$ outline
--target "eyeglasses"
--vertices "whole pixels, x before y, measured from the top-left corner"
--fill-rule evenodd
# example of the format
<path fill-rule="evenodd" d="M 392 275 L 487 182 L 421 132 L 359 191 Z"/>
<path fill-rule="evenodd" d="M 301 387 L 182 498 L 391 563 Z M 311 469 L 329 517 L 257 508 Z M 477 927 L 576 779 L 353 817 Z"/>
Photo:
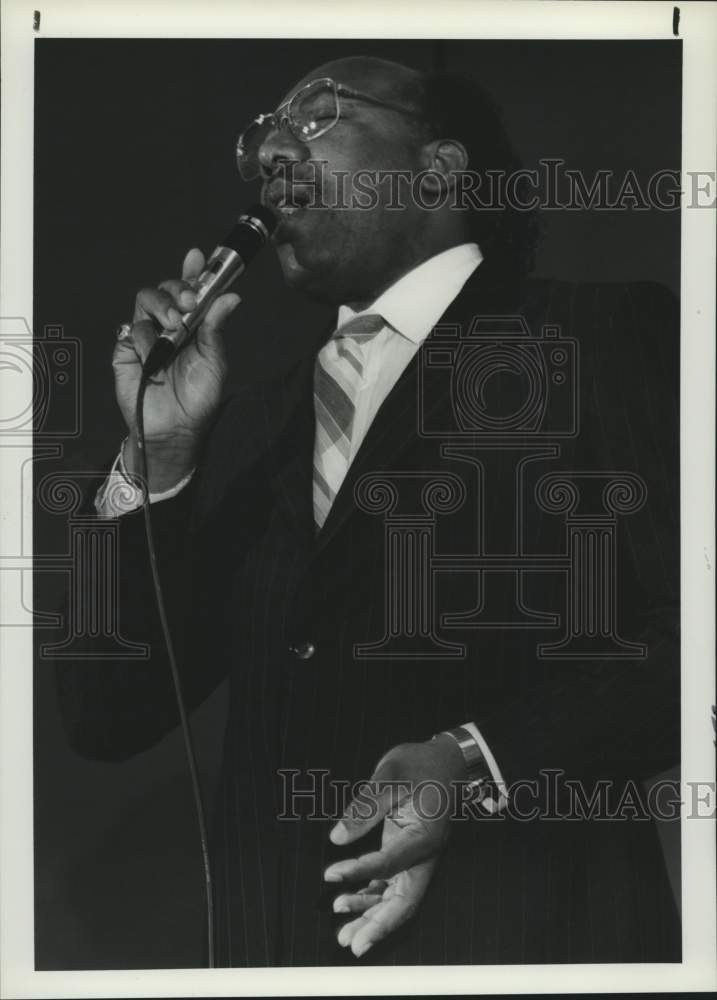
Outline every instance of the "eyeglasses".
<path fill-rule="evenodd" d="M 252 180 L 261 174 L 258 156 L 260 148 L 271 131 L 280 129 L 286 124 L 295 138 L 301 142 L 310 142 L 326 133 L 337 124 L 341 117 L 341 97 L 392 110 L 416 118 L 421 117 L 418 112 L 345 87 L 330 78 L 321 78 L 309 83 L 298 91 L 274 112 L 257 116 L 239 136 L 236 146 L 236 157 L 239 171 L 243 179 Z"/>

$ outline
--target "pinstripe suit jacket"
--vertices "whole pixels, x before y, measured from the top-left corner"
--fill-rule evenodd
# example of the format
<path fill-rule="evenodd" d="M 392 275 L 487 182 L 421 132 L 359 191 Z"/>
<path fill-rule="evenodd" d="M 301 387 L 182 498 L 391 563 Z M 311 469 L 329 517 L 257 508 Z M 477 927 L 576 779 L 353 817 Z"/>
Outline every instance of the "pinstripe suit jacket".
<path fill-rule="evenodd" d="M 318 537 L 312 518 L 313 354 L 281 378 L 244 389 L 225 403 L 211 434 L 199 469 L 188 489 L 153 510 L 161 568 L 179 646 L 187 701 L 196 705 L 228 674 L 230 703 L 223 764 L 212 834 L 217 896 L 217 953 L 223 965 L 324 965 L 356 962 L 335 943 L 338 921 L 320 874 L 329 862 L 352 852 L 329 845 L 330 819 L 310 818 L 314 804 L 305 797 L 288 809 L 298 818 L 281 820 L 287 786 L 324 791 L 318 806 L 333 814 L 340 805 L 328 783 L 366 779 L 386 749 L 470 720 L 478 722 L 509 782 L 535 779 L 541 767 L 579 778 L 640 779 L 676 762 L 679 746 L 678 326 L 673 300 L 661 287 L 506 282 L 482 264 L 440 322 L 465 332 L 475 315 L 523 315 L 536 338 L 545 324 L 578 341 L 580 433 L 530 466 L 521 522 L 535 552 L 564 548 L 564 518 L 546 513 L 534 502 L 536 476 L 555 471 L 632 472 L 642 477 L 649 491 L 646 505 L 618 523 L 617 625 L 624 638 L 648 644 L 646 659 L 550 660 L 536 656 L 537 642 L 556 640 L 555 629 L 514 627 L 516 577 L 496 573 L 483 593 L 473 572 L 442 572 L 435 587 L 435 629 L 445 640 L 465 643 L 465 656 L 428 658 L 420 642 L 412 659 L 357 657 L 355 646 L 382 638 L 387 614 L 385 520 L 357 504 L 355 488 L 367 474 L 402 474 L 409 487 L 433 473 L 452 474 L 464 483 L 467 501 L 435 518 L 435 551 L 456 556 L 515 548 L 516 448 L 479 449 L 477 462 L 441 451 L 442 440 L 419 432 L 419 407 L 430 427 L 451 425 L 453 399 L 426 368 L 426 352 L 437 345 L 435 329 L 386 400 L 371 427 Z M 679 960 L 677 923 L 651 821 L 521 821 L 510 817 L 456 823 L 425 900 L 409 924 L 370 953 L 374 964 Z M 122 518 L 121 628 L 127 638 L 154 643 L 151 663 L 58 666 L 60 698 L 71 741 L 84 755 L 117 760 L 143 750 L 176 724 L 177 718 L 159 636 L 139 514 Z M 528 573 L 519 593 L 523 606 L 545 614 L 565 609 L 565 574 Z M 495 627 L 441 629 L 439 615 L 482 606 Z M 516 384 L 500 374 L 498 405 L 510 412 Z M 291 652 L 305 642 L 316 650 L 308 659 Z M 417 500 L 402 492 L 406 510 Z"/>

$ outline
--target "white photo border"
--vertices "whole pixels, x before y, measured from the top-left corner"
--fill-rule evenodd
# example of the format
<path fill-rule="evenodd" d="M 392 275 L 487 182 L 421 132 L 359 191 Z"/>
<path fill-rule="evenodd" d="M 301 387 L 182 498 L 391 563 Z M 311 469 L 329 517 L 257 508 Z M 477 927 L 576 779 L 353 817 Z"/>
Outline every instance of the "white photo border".
<path fill-rule="evenodd" d="M 2 997 L 298 996 L 302 995 L 455 994 L 708 991 L 717 988 L 714 820 L 682 820 L 683 961 L 675 964 L 402 967 L 35 972 L 34 968 L 32 728 L 32 631 L 16 628 L 0 630 L 0 800 L 2 811 L 0 834 L 0 993 Z M 673 3 L 490 2 L 481 0 L 445 0 L 438 6 L 419 0 L 385 6 L 374 0 L 339 8 L 329 0 L 265 0 L 260 5 L 248 0 L 107 0 L 93 4 L 56 0 L 4 0 L 2 40 L 2 235 L 0 315 L 25 317 L 32 330 L 33 218 L 33 45 L 35 37 L 300 37 L 542 39 L 665 39 L 673 37 Z M 715 187 L 715 150 L 717 146 L 717 3 L 679 2 L 679 37 L 684 41 L 682 178 L 690 171 L 713 172 L 700 210 L 683 207 L 691 192 L 683 196 L 681 265 L 682 375 L 681 407 L 682 593 L 682 779 L 715 783 L 715 757 L 710 712 L 714 701 L 714 617 Z M 11 540 L 32 515 L 16 505 L 14 483 L 3 481 L 0 546 Z M 0 447 L 0 482 L 9 465 Z M 36 6 L 41 14 L 39 34 L 32 28 Z M 0 578 L 0 622 L 5 597 Z"/>

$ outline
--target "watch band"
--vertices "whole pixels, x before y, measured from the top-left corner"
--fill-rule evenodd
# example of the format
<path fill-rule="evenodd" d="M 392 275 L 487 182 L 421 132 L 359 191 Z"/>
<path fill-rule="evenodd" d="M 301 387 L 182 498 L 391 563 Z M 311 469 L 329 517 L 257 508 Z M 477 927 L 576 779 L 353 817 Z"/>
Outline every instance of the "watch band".
<path fill-rule="evenodd" d="M 457 744 L 463 756 L 468 773 L 468 781 L 471 786 L 479 787 L 485 783 L 492 781 L 492 774 L 479 745 L 472 734 L 465 727 L 458 727 L 443 731 L 443 734 L 450 736 Z"/>

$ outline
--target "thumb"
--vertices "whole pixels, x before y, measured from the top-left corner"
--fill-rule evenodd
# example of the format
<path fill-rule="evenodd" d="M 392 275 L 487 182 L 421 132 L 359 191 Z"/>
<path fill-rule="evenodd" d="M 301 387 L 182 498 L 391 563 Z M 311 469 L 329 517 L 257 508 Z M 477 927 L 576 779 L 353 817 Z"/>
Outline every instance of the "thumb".
<path fill-rule="evenodd" d="M 200 344 L 211 347 L 215 345 L 229 317 L 241 301 L 238 295 L 234 293 L 225 293 L 217 298 L 210 308 L 199 329 L 197 337 Z"/>
<path fill-rule="evenodd" d="M 410 783 L 406 781 L 395 781 L 381 780 L 377 781 L 375 778 L 361 786 L 342 818 L 332 829 L 329 834 L 330 841 L 337 845 L 349 844 L 363 836 L 380 823 L 393 808 L 410 795 Z"/>
<path fill-rule="evenodd" d="M 186 254 L 183 262 L 182 271 L 182 279 L 190 283 L 199 277 L 204 267 L 205 261 L 203 253 L 197 248 L 192 248 Z"/>

